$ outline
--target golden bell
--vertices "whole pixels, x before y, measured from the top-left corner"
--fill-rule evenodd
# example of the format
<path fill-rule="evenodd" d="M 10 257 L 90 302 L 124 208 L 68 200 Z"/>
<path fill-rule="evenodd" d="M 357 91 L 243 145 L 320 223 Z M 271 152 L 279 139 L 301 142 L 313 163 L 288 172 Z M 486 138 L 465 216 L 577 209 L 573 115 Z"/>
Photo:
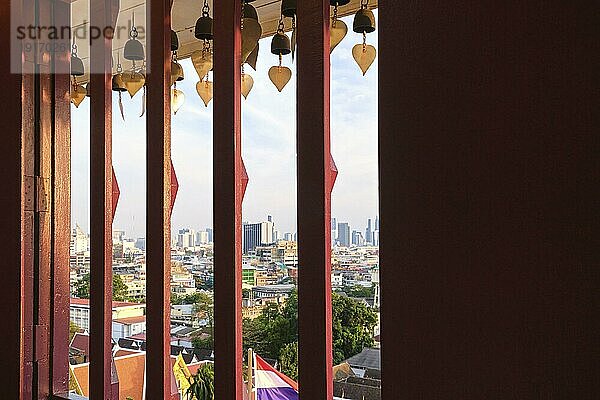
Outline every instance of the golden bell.
<path fill-rule="evenodd" d="M 295 0 L 282 0 L 281 7 L 281 14 L 286 17 L 294 17 L 296 13 L 296 5 L 297 1 Z"/>
<path fill-rule="evenodd" d="M 125 43 L 124 52 L 124 58 L 134 61 L 141 61 L 145 59 L 144 53 L 144 49 L 142 43 L 136 39 L 130 39 Z"/>
<path fill-rule="evenodd" d="M 84 75 L 85 71 L 83 62 L 80 58 L 73 54 L 71 56 L 71 75 L 76 76 L 80 76 Z"/>
<path fill-rule="evenodd" d="M 197 39 L 202 40 L 213 40 L 213 19 L 207 14 L 203 14 L 197 21 L 195 27 L 195 32 L 194 34 Z"/>
<path fill-rule="evenodd" d="M 271 52 L 276 55 L 286 55 L 291 53 L 291 45 L 290 40 L 286 34 L 280 31 L 279 31 L 272 37 L 271 48 Z"/>
<path fill-rule="evenodd" d="M 178 62 L 172 61 L 171 64 L 171 84 L 175 83 L 176 82 L 184 80 L 184 72 L 182 66 Z"/>
<path fill-rule="evenodd" d="M 374 15 L 372 11 L 365 8 L 361 8 L 355 15 L 353 23 L 353 31 L 357 33 L 370 33 L 374 32 L 376 28 L 376 24 Z"/>

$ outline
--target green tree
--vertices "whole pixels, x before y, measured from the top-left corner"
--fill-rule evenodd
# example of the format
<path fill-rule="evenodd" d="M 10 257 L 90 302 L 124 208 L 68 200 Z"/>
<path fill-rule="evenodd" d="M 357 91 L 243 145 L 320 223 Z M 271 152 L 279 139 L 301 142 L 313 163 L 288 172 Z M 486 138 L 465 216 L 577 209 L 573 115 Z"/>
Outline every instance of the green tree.
<path fill-rule="evenodd" d="M 127 286 L 119 275 L 113 274 L 113 300 L 118 301 L 127 301 L 127 293 L 128 289 Z M 89 299 L 90 295 L 90 274 L 85 274 L 82 278 L 75 286 L 75 292 L 78 298 L 82 298 Z"/>
<path fill-rule="evenodd" d="M 370 309 L 366 306 L 350 298 L 334 294 L 332 297 L 332 323 L 333 345 L 333 359 L 334 365 L 340 363 L 344 360 L 362 351 L 364 347 L 370 347 L 374 345 L 373 336 L 373 331 L 377 321 L 377 316 L 374 311 Z"/>
<path fill-rule="evenodd" d="M 298 378 L 298 341 L 285 345 L 281 350 L 280 355 L 280 370 L 286 375 L 295 380 L 299 379 Z"/>
<path fill-rule="evenodd" d="M 297 294 L 294 290 L 283 306 L 272 304 L 266 307 L 261 314 L 253 320 L 243 320 L 243 342 L 245 352 L 249 348 L 253 348 L 261 356 L 276 359 L 283 365 L 285 359 L 286 371 L 293 375 L 295 370 L 293 361 L 297 355 L 297 344 L 295 350 L 296 354 L 294 358 L 294 343 L 298 341 L 298 301 Z M 333 293 L 332 298 L 333 358 L 334 364 L 338 364 L 344 360 L 362 351 L 363 348 L 373 346 L 372 332 L 377 321 L 376 313 L 356 300 Z"/>
<path fill-rule="evenodd" d="M 188 396 L 195 400 L 214 400 L 214 370 L 213 365 L 207 363 L 199 368 L 197 374 L 191 377 L 191 385 L 187 391 Z"/>
<path fill-rule="evenodd" d="M 348 296 L 355 298 L 372 298 L 374 295 L 374 286 L 368 287 L 357 285 L 354 286 L 345 286 L 340 290 Z"/>
<path fill-rule="evenodd" d="M 69 341 L 70 343 L 76 333 L 80 331 L 80 327 L 76 324 L 74 322 L 70 321 L 69 324 Z"/>

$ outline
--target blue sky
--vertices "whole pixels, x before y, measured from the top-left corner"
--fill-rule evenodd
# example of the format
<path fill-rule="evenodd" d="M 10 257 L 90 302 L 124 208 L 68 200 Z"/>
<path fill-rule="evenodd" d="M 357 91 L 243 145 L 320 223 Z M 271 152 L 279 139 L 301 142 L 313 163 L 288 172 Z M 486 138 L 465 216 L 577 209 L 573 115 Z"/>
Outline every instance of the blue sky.
<path fill-rule="evenodd" d="M 254 77 L 254 87 L 247 100 L 242 100 L 242 136 L 243 156 L 250 179 L 243 206 L 243 220 L 253 222 L 265 220 L 267 214 L 272 215 L 280 232 L 294 232 L 296 227 L 295 92 L 295 67 L 290 56 L 284 57 L 284 64 L 292 69 L 293 75 L 291 80 L 280 94 L 268 78 L 268 69 L 277 63 L 277 57 L 270 53 L 270 38 L 261 40 L 257 71 L 247 66 L 245 71 Z M 377 59 L 364 77 L 352 57 L 351 50 L 354 45 L 362 42 L 362 36 L 352 32 L 352 18 L 344 18 L 350 32 L 331 55 L 331 129 L 332 151 L 339 173 L 332 200 L 332 215 L 340 221 L 348 221 L 353 229 L 365 231 L 366 218 L 376 216 L 377 210 Z M 173 231 L 183 227 L 202 229 L 212 226 L 212 102 L 206 108 L 196 93 L 195 86 L 199 79 L 190 61 L 184 59 L 185 80 L 177 85 L 185 94 L 185 104 L 172 120 L 172 158 L 179 179 L 180 187 L 172 218 Z M 124 93 L 125 121 L 119 116 L 117 96 L 113 95 L 113 163 L 120 186 L 121 196 L 113 227 L 126 230 L 130 237 L 145 237 L 145 118 L 141 118 L 141 91 L 132 99 Z M 87 232 L 89 224 L 89 101 L 85 100 L 78 109 L 72 108 L 72 223 L 79 223 Z M 377 47 L 377 32 L 367 36 L 367 42 Z"/>

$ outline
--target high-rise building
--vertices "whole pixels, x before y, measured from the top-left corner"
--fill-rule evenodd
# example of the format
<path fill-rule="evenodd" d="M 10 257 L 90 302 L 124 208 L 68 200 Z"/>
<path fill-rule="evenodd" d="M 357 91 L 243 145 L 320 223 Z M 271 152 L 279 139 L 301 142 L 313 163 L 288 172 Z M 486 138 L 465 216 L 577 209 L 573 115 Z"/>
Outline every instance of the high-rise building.
<path fill-rule="evenodd" d="M 209 243 L 209 236 L 207 231 L 200 231 L 195 233 L 195 245 L 200 246 L 198 245 L 203 245 Z"/>
<path fill-rule="evenodd" d="M 211 228 L 206 228 L 206 232 L 208 233 L 208 242 L 211 243 L 213 242 L 213 229 Z"/>
<path fill-rule="evenodd" d="M 348 247 L 350 246 L 351 242 L 350 228 L 349 224 L 344 222 L 345 223 L 338 223 L 338 235 L 337 240 L 341 246 Z"/>
<path fill-rule="evenodd" d="M 195 245 L 195 233 L 193 229 L 186 228 L 184 229 L 180 229 L 178 233 L 177 247 L 184 248 L 194 247 Z"/>
<path fill-rule="evenodd" d="M 89 250 L 89 237 L 81 228 L 77 223 L 71 234 L 70 249 L 70 253 L 73 254 L 84 252 Z"/>
<path fill-rule="evenodd" d="M 252 224 L 244 222 L 242 231 L 243 235 L 243 250 L 244 254 L 255 250 L 257 246 L 268 245 L 274 243 L 274 224 L 270 216 L 269 217 L 270 221 Z"/>
<path fill-rule="evenodd" d="M 365 233 L 365 238 L 364 238 L 367 243 L 371 243 L 373 242 L 372 225 L 371 226 L 372 221 L 369 217 L 367 227 Z"/>
<path fill-rule="evenodd" d="M 356 246 L 363 246 L 365 241 L 360 231 L 353 231 L 352 234 L 352 244 Z"/>
<path fill-rule="evenodd" d="M 255 224 L 244 223 L 242 231 L 243 243 L 243 253 L 246 254 L 251 251 L 255 251 L 256 247 L 260 245 L 261 227 L 261 223 Z"/>

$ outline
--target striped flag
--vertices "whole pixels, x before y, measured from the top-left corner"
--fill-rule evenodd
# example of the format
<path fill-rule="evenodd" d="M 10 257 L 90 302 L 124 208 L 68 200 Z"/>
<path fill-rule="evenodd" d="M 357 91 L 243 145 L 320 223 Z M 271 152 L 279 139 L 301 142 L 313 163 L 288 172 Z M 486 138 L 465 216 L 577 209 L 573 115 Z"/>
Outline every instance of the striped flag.
<path fill-rule="evenodd" d="M 298 386 L 296 382 L 274 368 L 259 356 L 255 354 L 254 365 L 254 380 L 256 392 L 256 400 L 298 400 Z"/>

